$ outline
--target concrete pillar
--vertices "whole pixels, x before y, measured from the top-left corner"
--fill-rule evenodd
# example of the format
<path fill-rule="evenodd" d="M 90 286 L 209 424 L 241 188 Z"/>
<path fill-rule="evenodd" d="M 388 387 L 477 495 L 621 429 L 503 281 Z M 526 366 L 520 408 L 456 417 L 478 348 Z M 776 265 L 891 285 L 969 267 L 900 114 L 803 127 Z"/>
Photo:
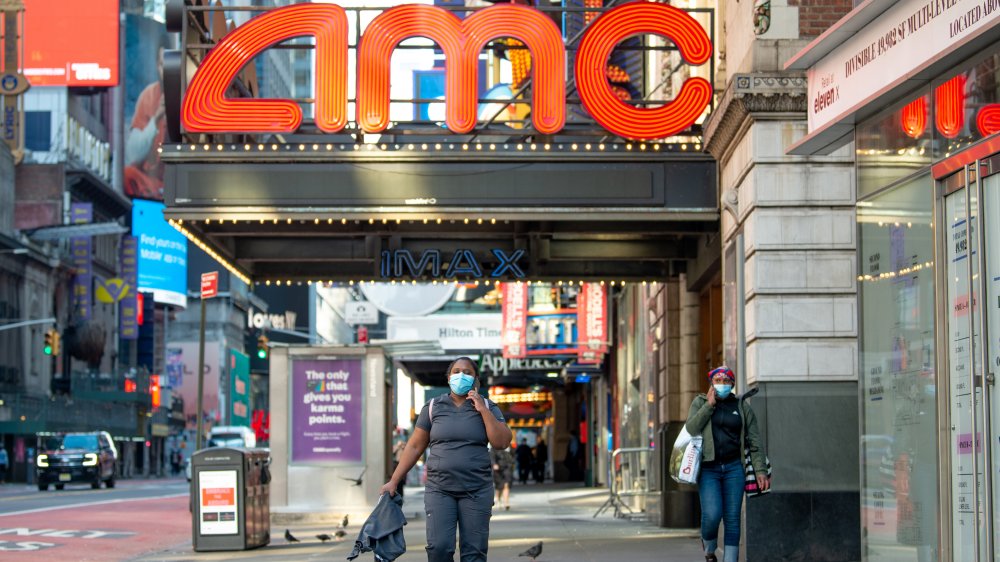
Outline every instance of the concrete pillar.
<path fill-rule="evenodd" d="M 680 362 L 679 407 L 681 419 L 686 419 L 688 407 L 697 394 L 704 392 L 701 376 L 701 372 L 699 352 L 699 294 L 686 291 L 687 283 L 686 275 L 681 274 L 678 281 L 680 312 L 679 316 L 680 336 Z"/>
<path fill-rule="evenodd" d="M 828 27 L 825 18 L 837 19 L 851 8 L 851 2 L 824 0 L 810 3 L 770 2 L 770 27 L 755 28 L 754 2 L 728 3 L 726 14 L 727 77 L 719 105 L 705 124 L 705 147 L 719 160 L 722 237 L 724 249 L 743 234 L 745 288 L 739 303 L 723 302 L 723 310 L 744 306 L 747 386 L 760 388 L 752 403 L 777 477 L 771 498 L 746 502 L 743 541 L 747 562 L 778 560 L 848 561 L 861 560 L 858 468 L 856 228 L 853 145 L 825 157 L 788 157 L 788 148 L 805 135 L 806 84 L 804 76 L 783 72 L 784 61 L 801 49 L 816 33 Z M 782 520 L 782 533 L 772 533 L 775 520 Z"/>

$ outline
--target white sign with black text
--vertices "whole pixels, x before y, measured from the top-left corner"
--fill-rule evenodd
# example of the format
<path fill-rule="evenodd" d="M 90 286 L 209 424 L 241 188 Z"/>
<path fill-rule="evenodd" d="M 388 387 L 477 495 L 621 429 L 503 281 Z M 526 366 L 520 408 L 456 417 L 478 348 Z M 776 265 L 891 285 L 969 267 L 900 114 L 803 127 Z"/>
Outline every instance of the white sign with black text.
<path fill-rule="evenodd" d="M 842 119 L 879 95 L 888 92 L 934 61 L 983 33 L 1000 21 L 1000 2 L 987 0 L 900 0 L 853 36 L 821 59 L 808 70 L 808 129 L 810 134 Z"/>
<path fill-rule="evenodd" d="M 480 313 L 478 314 L 443 314 L 420 317 L 389 317 L 387 321 L 387 339 L 391 341 L 438 341 L 443 350 L 485 350 L 501 348 L 501 313 Z"/>
<path fill-rule="evenodd" d="M 344 318 L 345 322 L 350 325 L 362 325 L 377 324 L 379 320 L 379 311 L 374 305 L 367 301 L 353 301 L 345 303 Z"/>

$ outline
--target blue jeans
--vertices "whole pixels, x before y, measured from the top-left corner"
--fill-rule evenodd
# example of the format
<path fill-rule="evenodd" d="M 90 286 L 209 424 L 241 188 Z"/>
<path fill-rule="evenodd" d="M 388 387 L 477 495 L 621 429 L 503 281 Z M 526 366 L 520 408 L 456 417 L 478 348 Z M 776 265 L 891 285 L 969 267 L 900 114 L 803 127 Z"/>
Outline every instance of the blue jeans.
<path fill-rule="evenodd" d="M 698 479 L 698 484 L 702 515 L 701 522 L 701 535 L 704 542 L 706 552 L 714 552 L 717 546 L 719 525 L 723 519 L 725 524 L 724 543 L 726 552 L 725 562 L 736 562 L 731 553 L 738 552 L 741 528 L 740 524 L 745 478 L 743 465 L 739 459 L 725 463 L 711 463 L 702 465 Z"/>

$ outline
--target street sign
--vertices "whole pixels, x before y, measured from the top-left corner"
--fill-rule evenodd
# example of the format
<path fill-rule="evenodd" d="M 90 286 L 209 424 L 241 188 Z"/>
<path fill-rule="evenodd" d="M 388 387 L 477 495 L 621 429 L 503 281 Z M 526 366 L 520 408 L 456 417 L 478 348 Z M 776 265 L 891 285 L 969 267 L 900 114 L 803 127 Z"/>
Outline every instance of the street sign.
<path fill-rule="evenodd" d="M 344 321 L 350 325 L 377 324 L 379 320 L 378 309 L 372 304 L 366 301 L 354 301 L 345 304 Z"/>
<path fill-rule="evenodd" d="M 206 299 L 215 297 L 218 293 L 218 272 L 211 272 L 203 273 L 201 279 L 201 298 Z"/>

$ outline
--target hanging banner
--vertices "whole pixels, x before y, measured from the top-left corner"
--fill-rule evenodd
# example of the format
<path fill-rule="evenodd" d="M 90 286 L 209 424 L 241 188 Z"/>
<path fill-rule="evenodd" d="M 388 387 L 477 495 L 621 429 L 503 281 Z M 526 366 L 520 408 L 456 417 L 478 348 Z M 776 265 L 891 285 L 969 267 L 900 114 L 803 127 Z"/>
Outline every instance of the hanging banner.
<path fill-rule="evenodd" d="M 83 320 L 90 320 L 92 307 L 92 237 L 77 237 L 70 240 L 71 247 L 72 261 L 75 272 L 72 300 L 74 313 L 77 318 Z M 70 220 L 72 224 L 84 224 L 92 222 L 93 212 L 93 203 L 72 203 L 70 213 Z"/>
<path fill-rule="evenodd" d="M 250 380 L 250 367 L 249 356 L 235 349 L 229 349 L 229 365 L 230 395 L 229 425 L 249 427 L 251 422 L 250 401 L 251 387 Z"/>
<path fill-rule="evenodd" d="M 519 282 L 501 284 L 502 302 L 502 357 L 510 359 L 525 358 L 527 354 L 526 336 L 528 300 L 528 289 L 526 284 Z"/>
<path fill-rule="evenodd" d="M 608 350 L 607 301 L 606 287 L 598 283 L 585 283 L 579 292 L 577 297 L 578 331 L 578 363 L 601 363 Z"/>
<path fill-rule="evenodd" d="M 124 340 L 134 340 L 138 338 L 137 277 L 137 239 L 133 236 L 123 236 L 120 255 L 121 275 L 125 285 L 129 288 L 126 296 L 121 299 L 119 311 L 119 325 L 120 338 Z"/>

